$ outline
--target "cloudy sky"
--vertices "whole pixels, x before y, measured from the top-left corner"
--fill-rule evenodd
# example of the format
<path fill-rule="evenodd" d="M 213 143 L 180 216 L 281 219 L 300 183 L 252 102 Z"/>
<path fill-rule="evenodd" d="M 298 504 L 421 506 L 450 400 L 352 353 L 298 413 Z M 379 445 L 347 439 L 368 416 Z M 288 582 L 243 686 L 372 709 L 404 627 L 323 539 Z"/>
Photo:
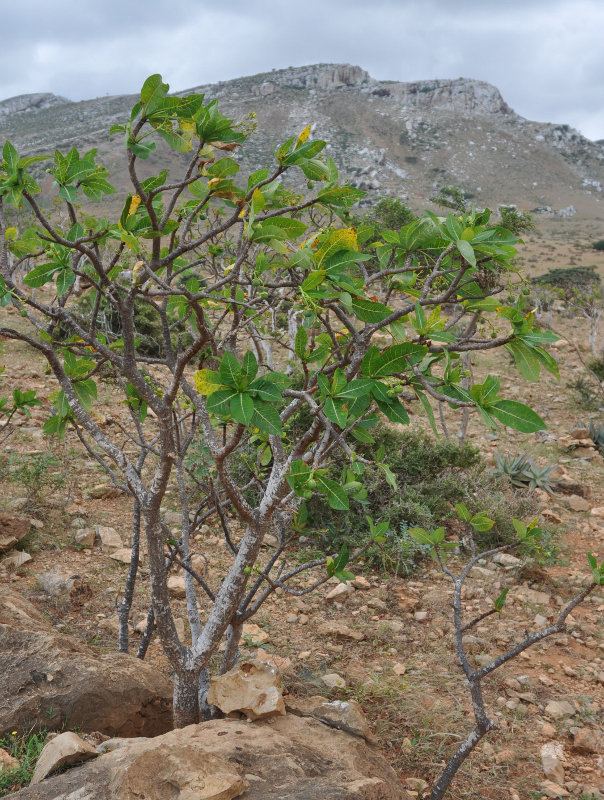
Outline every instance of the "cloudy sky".
<path fill-rule="evenodd" d="M 159 71 L 174 90 L 284 67 L 324 62 L 346 62 L 360 65 L 377 78 L 404 81 L 434 78 L 472 77 L 494 83 L 514 110 L 530 119 L 570 124 L 592 139 L 604 138 L 604 0 L 212 0 L 5 0 L 0 0 L 1 39 L 0 54 L 0 99 L 45 90 L 77 100 L 112 94 L 136 92 L 146 75 Z"/>

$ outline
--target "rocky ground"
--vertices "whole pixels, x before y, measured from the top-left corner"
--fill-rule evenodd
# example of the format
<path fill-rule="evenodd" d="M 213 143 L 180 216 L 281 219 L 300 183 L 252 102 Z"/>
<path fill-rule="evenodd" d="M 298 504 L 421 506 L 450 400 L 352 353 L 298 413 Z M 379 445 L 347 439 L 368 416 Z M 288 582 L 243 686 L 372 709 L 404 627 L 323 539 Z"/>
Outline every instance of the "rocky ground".
<path fill-rule="evenodd" d="M 245 635 L 244 657 L 271 658 L 282 671 L 290 702 L 318 693 L 331 700 L 356 700 L 365 711 L 381 748 L 411 797 L 419 797 L 471 726 L 471 707 L 453 650 L 449 581 L 429 561 L 405 579 L 365 570 L 345 589 L 330 584 L 301 599 L 280 595 L 267 602 Z M 55 385 L 32 353 L 12 344 L 4 349 L 4 387 L 36 389 L 44 404 L 27 420 L 16 420 L 15 431 L 4 444 L 0 488 L 5 514 L 25 516 L 31 524 L 28 534 L 0 560 L 0 583 L 31 601 L 55 630 L 72 636 L 104 654 L 116 649 L 117 608 L 127 568 L 129 501 L 111 488 L 101 470 L 84 457 L 74 436 L 60 443 L 46 439 L 41 432 Z M 502 376 L 502 390 L 510 397 L 522 395 L 548 423 L 548 435 L 531 436 L 503 430 L 497 438 L 473 421 L 469 436 L 490 465 L 495 454 L 531 453 L 539 463 L 556 463 L 565 493 L 534 492 L 542 525 L 551 533 L 559 555 L 552 564 L 534 565 L 511 558 L 500 563 L 483 563 L 474 569 L 463 600 L 469 618 L 487 610 L 504 587 L 510 587 L 505 613 L 480 623 L 466 640 L 476 665 L 506 650 L 528 630 L 544 626 L 588 579 L 587 550 L 604 559 L 604 460 L 579 431 L 591 418 L 603 422 L 603 409 L 584 410 L 567 383 L 585 372 L 587 322 L 553 311 L 548 323 L 565 338 L 552 348 L 561 365 L 561 382 L 548 375 L 528 385 L 510 371 L 505 354 L 490 355 L 477 366 L 476 378 L 488 370 Z M 451 791 L 451 798 L 500 800 L 566 796 L 591 800 L 604 796 L 604 591 L 598 591 L 571 614 L 567 632 L 535 646 L 485 681 L 487 707 L 500 726 L 474 751 Z M 602 257 L 588 246 L 598 230 L 557 225 L 527 238 L 523 261 L 533 273 L 571 264 L 596 264 L 602 274 Z M 195 538 L 209 561 L 209 583 L 217 579 L 226 553 L 218 532 L 206 528 Z M 148 579 L 144 566 L 132 616 L 131 649 L 136 649 L 148 602 Z M 110 389 L 104 388 L 96 411 L 108 426 L 120 411 L 113 406 Z M 164 674 L 169 672 L 158 641 L 152 641 L 147 660 Z M 174 604 L 186 637 L 186 613 L 177 580 L 173 582 Z M 9 309 L 1 310 L 16 325 L 20 319 Z M 11 527 L 0 520 L 0 541 Z M 422 424 L 418 409 L 413 424 Z M 34 465 L 44 466 L 36 478 Z"/>

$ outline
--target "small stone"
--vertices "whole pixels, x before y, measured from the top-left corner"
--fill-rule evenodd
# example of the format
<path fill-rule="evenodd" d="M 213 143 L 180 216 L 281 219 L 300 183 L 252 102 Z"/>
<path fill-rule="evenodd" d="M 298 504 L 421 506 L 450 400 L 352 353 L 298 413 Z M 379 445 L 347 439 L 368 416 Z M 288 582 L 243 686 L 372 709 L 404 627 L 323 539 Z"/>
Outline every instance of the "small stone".
<path fill-rule="evenodd" d="M 5 750 L 0 748 L 0 775 L 5 772 L 11 771 L 19 767 L 20 762 L 9 753 Z"/>
<path fill-rule="evenodd" d="M 10 550 L 22 539 L 23 539 L 29 530 L 31 523 L 29 519 L 21 516 L 4 512 L 0 512 L 0 553 Z"/>
<path fill-rule="evenodd" d="M 292 665 L 292 659 L 285 657 L 281 657 L 274 653 L 267 653 L 263 648 L 257 648 L 254 657 L 258 661 L 268 664 L 275 668 L 278 672 L 283 673 L 287 671 Z"/>
<path fill-rule="evenodd" d="M 112 499 L 122 495 L 122 491 L 115 486 L 111 485 L 98 485 L 93 487 L 86 492 L 87 497 L 94 499 Z"/>
<path fill-rule="evenodd" d="M 299 659 L 304 660 L 305 660 L 311 656 L 312 652 L 313 651 L 307 650 L 303 651 L 301 651 L 298 656 Z"/>
<path fill-rule="evenodd" d="M 111 552 L 117 550 L 122 549 L 124 545 L 120 536 L 114 528 L 105 526 L 97 526 L 97 532 L 100 539 L 103 550 Z"/>
<path fill-rule="evenodd" d="M 354 592 L 353 587 L 349 584 L 344 583 L 340 583 L 329 592 L 325 597 L 325 602 L 342 601 L 344 600 Z"/>
<path fill-rule="evenodd" d="M 393 669 L 394 674 L 401 676 L 405 674 L 406 670 L 406 666 L 403 664 L 399 662 L 394 665 L 392 669 Z"/>
<path fill-rule="evenodd" d="M 298 623 L 301 625 L 307 625 L 310 620 L 309 616 L 305 614 L 300 614 L 298 618 Z"/>
<path fill-rule="evenodd" d="M 274 716 L 286 714 L 278 671 L 267 663 L 259 663 L 251 661 L 244 661 L 225 674 L 212 678 L 207 700 L 210 705 L 217 705 L 226 715 L 237 710 L 252 720 L 263 719 Z"/>
<path fill-rule="evenodd" d="M 257 646 L 265 643 L 269 641 L 269 634 L 256 624 L 251 623 L 249 624 L 244 624 L 242 630 L 242 637 L 248 646 Z"/>
<path fill-rule="evenodd" d="M 541 729 L 542 735 L 549 739 L 555 739 L 557 736 L 557 732 L 555 728 L 551 725 L 547 723 L 544 723 Z"/>
<path fill-rule="evenodd" d="M 558 720 L 570 717 L 574 715 L 575 711 L 574 707 L 567 701 L 550 701 L 545 708 L 545 713 L 552 719 Z"/>
<path fill-rule="evenodd" d="M 354 580 L 350 583 L 354 588 L 358 590 L 369 590 L 372 588 L 370 583 L 365 577 L 361 576 L 356 576 Z"/>
<path fill-rule="evenodd" d="M 169 576 L 167 582 L 168 593 L 173 597 L 180 599 L 186 598 L 185 580 L 183 576 Z"/>
<path fill-rule="evenodd" d="M 541 513 L 543 517 L 552 522 L 556 524 L 562 524 L 562 518 L 555 513 L 549 509 L 544 509 Z"/>
<path fill-rule="evenodd" d="M 571 430 L 569 435 L 574 439 L 586 439 L 590 438 L 588 429 L 584 427 L 576 427 Z"/>
<path fill-rule="evenodd" d="M 404 779 L 404 788 L 420 793 L 427 789 L 429 784 L 424 780 L 420 778 L 414 777 L 409 777 Z"/>
<path fill-rule="evenodd" d="M 414 613 L 414 619 L 417 621 L 425 621 L 428 617 L 428 612 L 426 611 L 418 611 Z"/>
<path fill-rule="evenodd" d="M 10 550 L 0 562 L 4 568 L 11 567 L 15 569 L 18 569 L 26 563 L 32 560 L 32 556 L 24 551 Z"/>
<path fill-rule="evenodd" d="M 592 729 L 583 727 L 575 731 L 573 739 L 573 749 L 580 753 L 589 754 L 594 754 L 598 752 L 598 744 L 596 732 Z"/>
<path fill-rule="evenodd" d="M 32 785 L 38 784 L 48 775 L 62 766 L 76 763 L 98 756 L 96 749 L 86 742 L 74 732 L 69 731 L 60 734 L 46 743 L 40 755 L 31 781 Z"/>
<path fill-rule="evenodd" d="M 332 689 L 337 688 L 343 689 L 346 688 L 346 681 L 339 674 L 335 673 L 329 673 L 321 676 L 321 681 L 327 686 Z"/>
<path fill-rule="evenodd" d="M 76 545 L 82 547 L 87 547 L 91 548 L 94 546 L 95 538 L 95 533 L 94 529 L 90 528 L 81 528 L 76 531 L 74 539 Z"/>
<path fill-rule="evenodd" d="M 508 749 L 503 750 L 499 751 L 494 754 L 494 759 L 497 764 L 501 764 L 513 761 L 514 755 L 512 751 Z"/>
<path fill-rule="evenodd" d="M 568 791 L 561 786 L 551 781 L 545 781 L 541 783 L 542 790 L 546 797 L 551 798 L 569 797 L 570 795 Z"/>
<path fill-rule="evenodd" d="M 493 562 L 505 567 L 518 567 L 522 565 L 522 560 L 510 554 L 506 553 L 498 553 L 492 558 Z"/>
<path fill-rule="evenodd" d="M 130 548 L 121 548 L 109 554 L 109 558 L 124 564 L 130 564 L 132 557 L 132 552 Z M 139 560 L 142 560 L 140 554 L 139 555 Z"/>
<path fill-rule="evenodd" d="M 326 622 L 320 625 L 317 630 L 318 634 L 330 638 L 340 638 L 358 642 L 365 640 L 365 635 L 363 632 L 350 628 L 343 623 L 334 620 Z"/>
<path fill-rule="evenodd" d="M 286 618 L 286 622 L 289 623 L 297 623 L 298 621 L 298 616 L 294 614 L 295 615 L 290 615 L 287 617 Z"/>
<path fill-rule="evenodd" d="M 543 771 L 546 778 L 558 784 L 563 784 L 565 779 L 564 767 L 563 763 L 565 759 L 563 747 L 559 742 L 548 742 L 543 744 L 540 751 Z"/>
<path fill-rule="evenodd" d="M 487 654 L 479 654 L 474 657 L 476 662 L 480 667 L 486 666 L 493 660 L 491 655 Z"/>
<path fill-rule="evenodd" d="M 565 506 L 571 510 L 577 512 L 585 512 L 590 511 L 591 507 L 589 501 L 582 497 L 578 495 L 570 495 L 562 501 Z"/>
<path fill-rule="evenodd" d="M 538 614 L 537 614 L 534 619 L 534 623 L 538 628 L 542 628 L 547 626 L 547 618 L 542 615 Z"/>
<path fill-rule="evenodd" d="M 604 519 L 604 506 L 600 506 L 602 507 L 595 507 L 591 509 L 591 516 L 593 516 L 600 519 Z"/>

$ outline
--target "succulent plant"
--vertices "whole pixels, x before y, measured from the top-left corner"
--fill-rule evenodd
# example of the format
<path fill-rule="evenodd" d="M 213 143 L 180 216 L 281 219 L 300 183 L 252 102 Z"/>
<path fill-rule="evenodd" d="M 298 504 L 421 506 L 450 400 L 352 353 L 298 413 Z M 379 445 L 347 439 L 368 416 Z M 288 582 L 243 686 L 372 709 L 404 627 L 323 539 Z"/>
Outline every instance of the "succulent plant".
<path fill-rule="evenodd" d="M 589 435 L 599 452 L 604 456 L 604 425 L 597 425 L 593 420 L 589 426 Z"/>
<path fill-rule="evenodd" d="M 513 486 L 520 488 L 539 488 L 551 493 L 552 489 L 551 475 L 558 465 L 549 464 L 542 467 L 537 466 L 529 455 L 525 453 L 512 458 L 495 454 L 496 466 L 492 471 L 508 478 Z"/>

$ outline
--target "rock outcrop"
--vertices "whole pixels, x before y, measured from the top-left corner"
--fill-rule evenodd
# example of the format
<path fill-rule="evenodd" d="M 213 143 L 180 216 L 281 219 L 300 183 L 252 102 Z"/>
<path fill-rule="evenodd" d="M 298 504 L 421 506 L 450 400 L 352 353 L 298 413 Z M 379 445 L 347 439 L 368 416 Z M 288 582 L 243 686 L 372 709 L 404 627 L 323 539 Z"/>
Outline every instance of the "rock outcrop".
<path fill-rule="evenodd" d="M 71 102 L 66 98 L 49 93 L 32 93 L 13 97 L 0 102 L 0 115 L 11 115 L 20 113 L 46 109 L 55 106 L 67 104 Z"/>
<path fill-rule="evenodd" d="M 0 673 L 2 677 L 2 692 L 0 696 L 0 737 L 14 730 L 43 729 L 60 730 L 66 727 L 76 727 L 80 732 L 97 731 L 113 736 L 156 735 L 169 730 L 172 724 L 170 683 L 150 665 L 126 654 L 99 655 L 88 646 L 55 630 L 39 613 L 33 605 L 16 593 L 5 590 L 0 596 Z"/>
<path fill-rule="evenodd" d="M 90 762 L 15 793 L 14 800 L 47 800 L 70 797 L 91 800 L 132 800 L 139 797 L 148 800 L 229 800 L 241 796 L 248 800 L 360 800 L 405 800 L 410 797 L 402 787 L 395 773 L 378 750 L 363 739 L 329 727 L 314 719 L 289 715 L 251 724 L 235 720 L 215 720 L 173 731 L 153 739 L 141 740 L 109 740 L 97 749 L 110 751 Z"/>
<path fill-rule="evenodd" d="M 0 512 L 0 553 L 10 550 L 26 535 L 30 527 L 30 521 L 26 518 L 19 515 L 4 512 Z"/>

